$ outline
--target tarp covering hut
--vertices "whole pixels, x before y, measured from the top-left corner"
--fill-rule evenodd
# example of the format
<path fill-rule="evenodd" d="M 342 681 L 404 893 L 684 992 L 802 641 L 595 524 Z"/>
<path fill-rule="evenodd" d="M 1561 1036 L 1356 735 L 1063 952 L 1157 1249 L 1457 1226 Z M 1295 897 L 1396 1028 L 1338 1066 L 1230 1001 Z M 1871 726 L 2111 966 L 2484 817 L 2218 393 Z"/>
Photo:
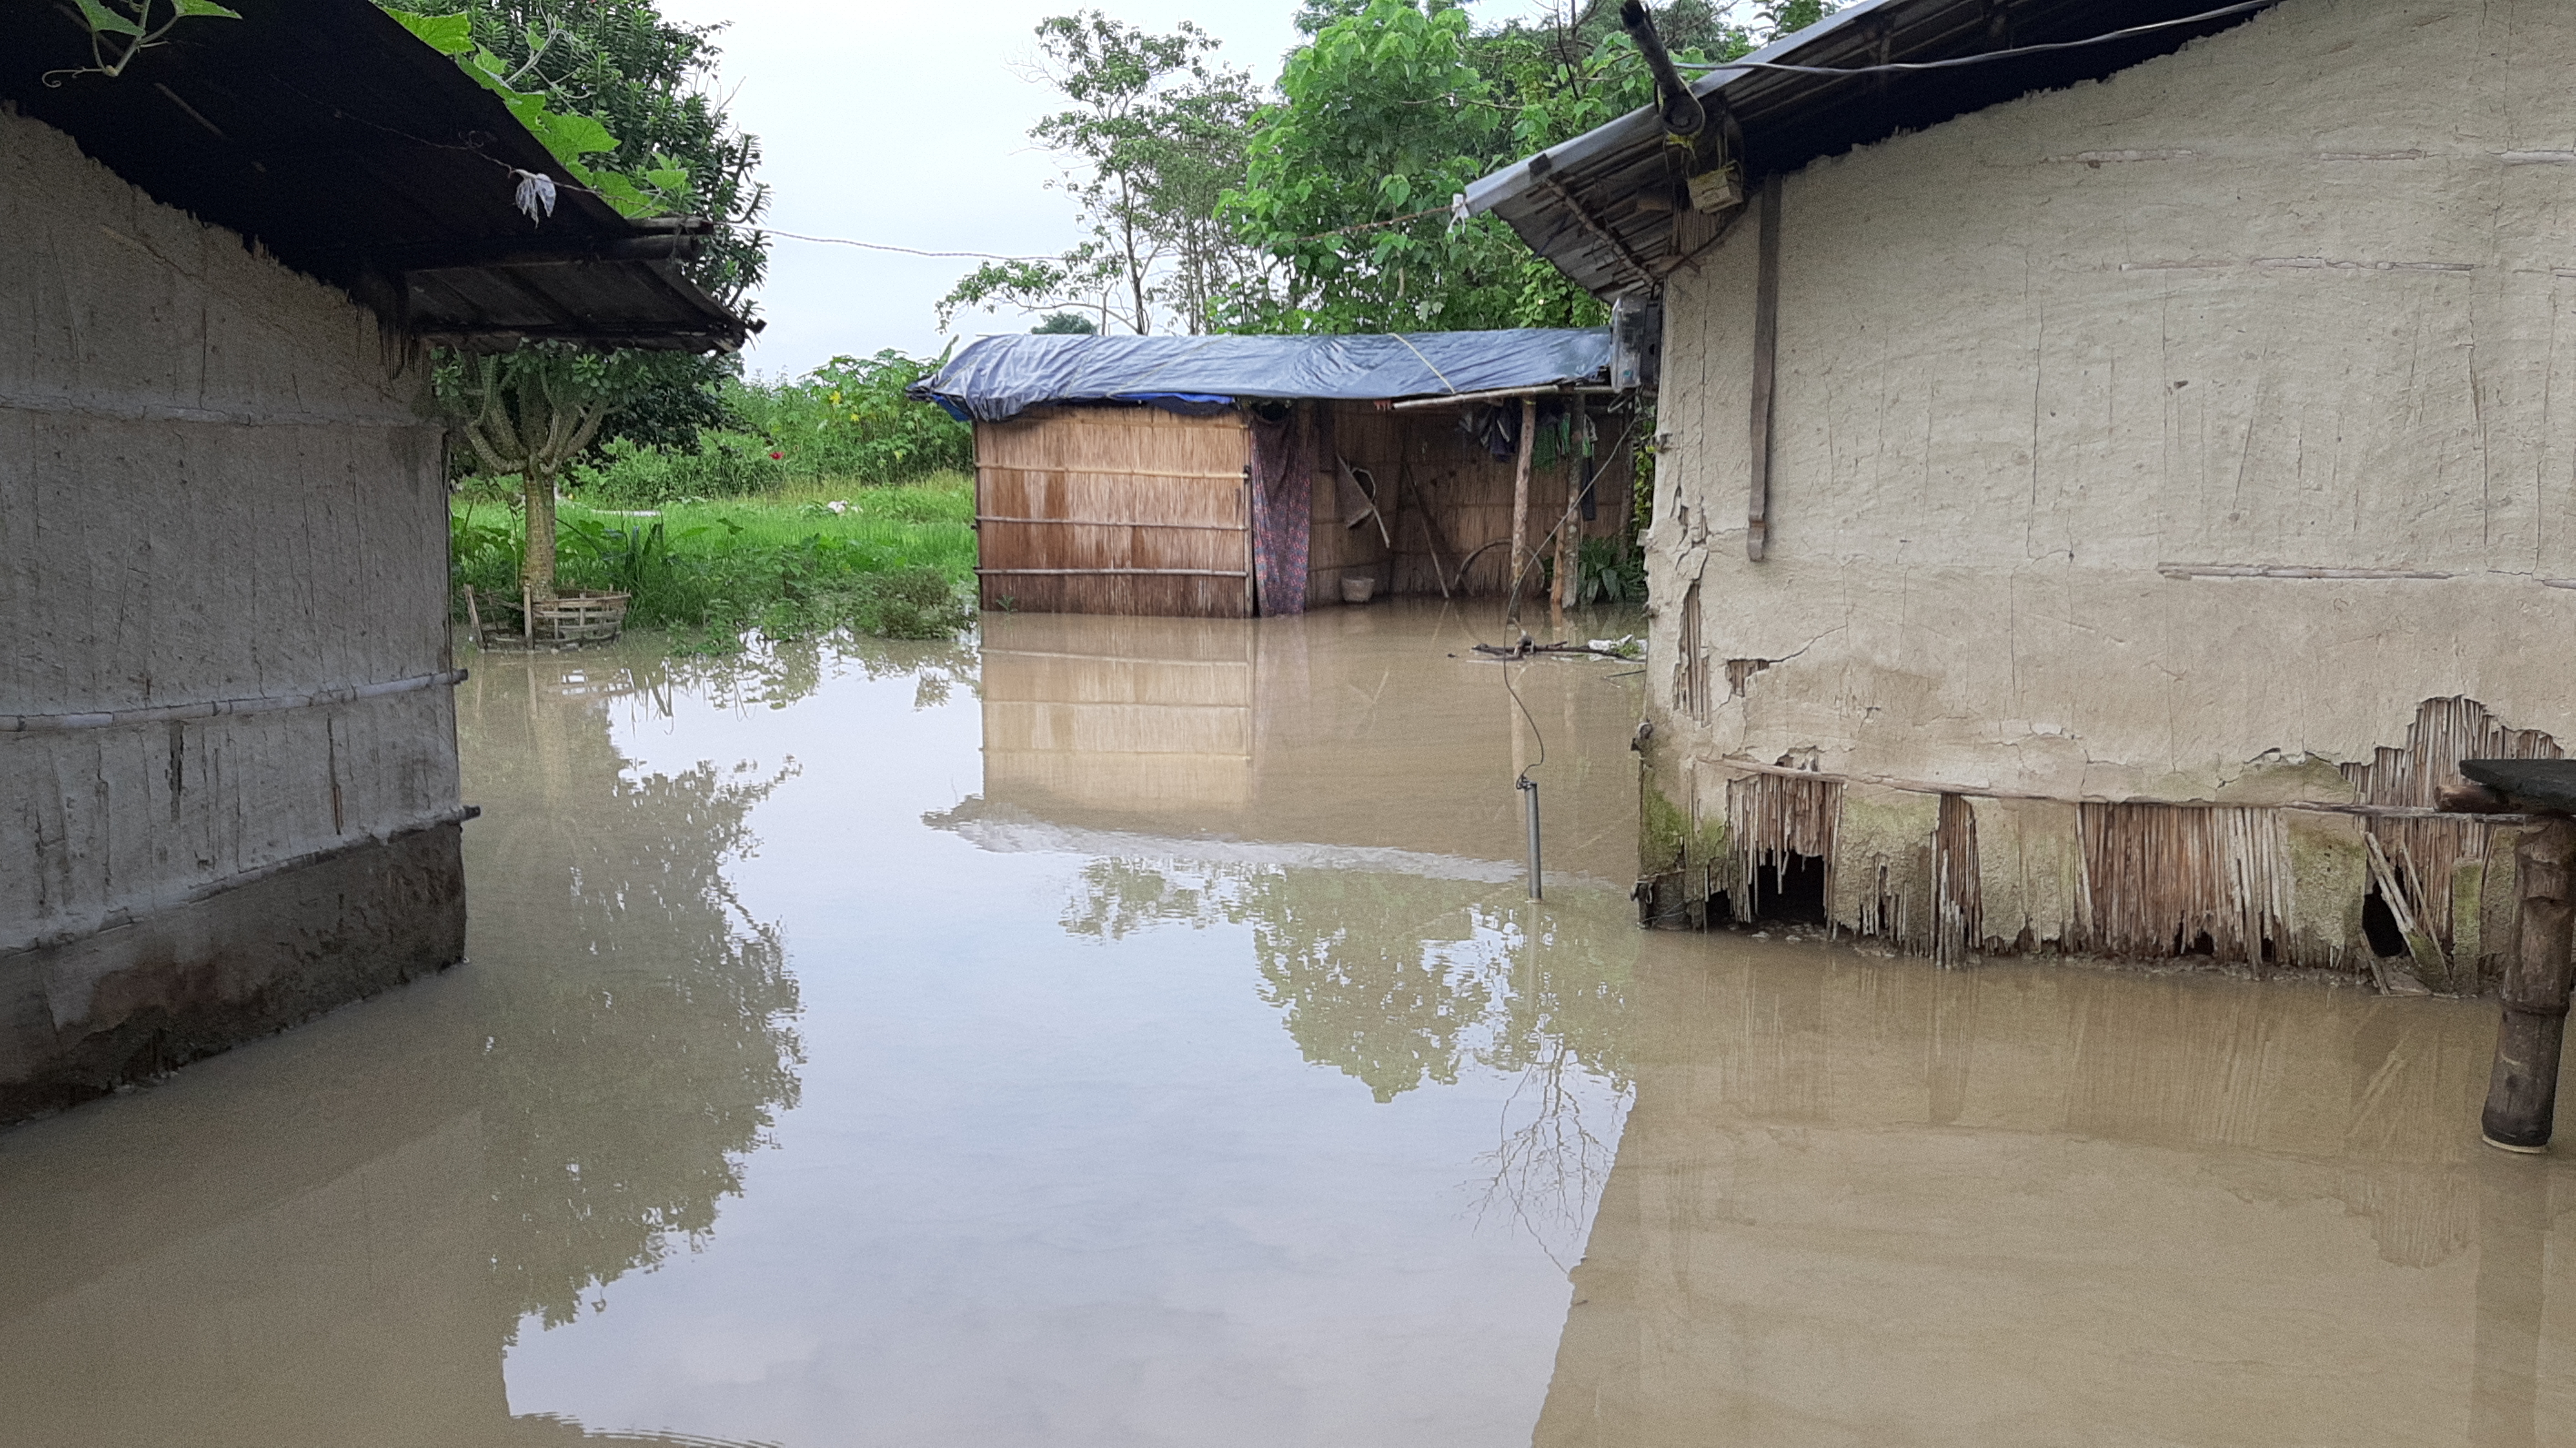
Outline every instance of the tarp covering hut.
<path fill-rule="evenodd" d="M 1221 616 L 1288 613 L 1341 599 L 1343 578 L 1368 577 L 1380 593 L 1503 593 L 1508 587 L 1523 400 L 1538 399 L 1537 478 L 1529 484 L 1528 543 L 1546 536 L 1575 494 L 1599 477 L 1611 500 L 1585 509 L 1596 532 L 1615 530 L 1628 496 L 1620 417 L 1606 413 L 1609 333 L 1593 328 L 1395 335 L 1154 337 L 1000 336 L 977 339 L 913 392 L 976 424 L 979 577 L 984 605 L 1026 611 Z"/>
<path fill-rule="evenodd" d="M 81 1099 L 458 960 L 463 950 L 462 806 L 451 696 L 443 429 L 432 407 L 426 338 L 499 345 L 530 337 L 686 349 L 739 345 L 747 328 L 675 267 L 688 227 L 631 223 L 579 186 L 496 98 L 366 0 L 268 0 L 235 18 L 189 17 L 113 77 L 90 72 L 91 40 L 72 7 L 13 6 L 0 52 L 0 202 L 14 261 L 0 275 L 0 525 L 0 924 L 0 1121 Z M 551 177 L 559 200 L 541 226 L 512 204 L 520 175 Z"/>

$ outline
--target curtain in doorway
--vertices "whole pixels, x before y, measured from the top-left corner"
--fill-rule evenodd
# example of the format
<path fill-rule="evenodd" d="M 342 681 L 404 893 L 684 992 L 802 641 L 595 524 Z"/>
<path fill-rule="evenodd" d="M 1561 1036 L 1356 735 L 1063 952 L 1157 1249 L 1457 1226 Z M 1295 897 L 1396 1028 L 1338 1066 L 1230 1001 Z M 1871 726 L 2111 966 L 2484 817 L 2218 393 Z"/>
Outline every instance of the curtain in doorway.
<path fill-rule="evenodd" d="M 1250 416 L 1253 470 L 1252 515 L 1256 610 L 1261 615 L 1294 614 L 1305 612 L 1311 524 L 1311 480 L 1315 465 L 1313 409 L 1307 404 L 1290 404 L 1255 409 Z"/>

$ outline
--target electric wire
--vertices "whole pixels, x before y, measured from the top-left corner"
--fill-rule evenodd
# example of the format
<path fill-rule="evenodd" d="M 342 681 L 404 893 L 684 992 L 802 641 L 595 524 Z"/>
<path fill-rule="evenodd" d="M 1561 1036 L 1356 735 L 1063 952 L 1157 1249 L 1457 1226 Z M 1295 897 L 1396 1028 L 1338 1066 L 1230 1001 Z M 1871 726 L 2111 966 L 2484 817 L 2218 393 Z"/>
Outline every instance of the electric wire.
<path fill-rule="evenodd" d="M 1675 62 L 1679 68 L 1713 72 L 1728 70 L 1762 70 L 1828 76 L 1854 76 L 1949 69 L 2024 56 L 2082 48 L 2245 13 L 2275 5 L 2279 0 L 2243 0 L 2235 4 L 2177 19 L 2134 26 L 2078 40 L 2044 43 L 1925 62 L 1893 62 L 1851 67 L 1818 66 L 1779 62 L 1740 60 L 1720 62 Z"/>

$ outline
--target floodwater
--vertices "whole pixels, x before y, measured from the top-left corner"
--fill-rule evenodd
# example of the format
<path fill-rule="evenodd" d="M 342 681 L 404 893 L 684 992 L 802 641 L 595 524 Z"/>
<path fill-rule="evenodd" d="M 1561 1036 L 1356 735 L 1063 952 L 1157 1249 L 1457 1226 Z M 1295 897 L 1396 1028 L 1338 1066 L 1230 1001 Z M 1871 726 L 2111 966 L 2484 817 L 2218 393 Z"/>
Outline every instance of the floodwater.
<path fill-rule="evenodd" d="M 799 649 L 723 666 L 626 651 L 477 659 L 459 698 L 468 783 L 473 958 L 457 970 L 110 1100 L 0 1134 L 0 1443 L 35 1445 L 1079 1445 L 2555 1444 L 2576 1438 L 2576 1174 L 2557 1158 L 2510 1158 L 2475 1144 L 2493 1007 L 2191 975 L 2004 964 L 1954 972 L 1808 939 L 1644 934 L 1633 926 L 1632 665 L 1475 662 L 1459 616 L 1405 604 L 1254 623 L 993 617 L 979 646 Z M 1547 899 L 1525 898 L 1516 771 L 1543 783 Z"/>

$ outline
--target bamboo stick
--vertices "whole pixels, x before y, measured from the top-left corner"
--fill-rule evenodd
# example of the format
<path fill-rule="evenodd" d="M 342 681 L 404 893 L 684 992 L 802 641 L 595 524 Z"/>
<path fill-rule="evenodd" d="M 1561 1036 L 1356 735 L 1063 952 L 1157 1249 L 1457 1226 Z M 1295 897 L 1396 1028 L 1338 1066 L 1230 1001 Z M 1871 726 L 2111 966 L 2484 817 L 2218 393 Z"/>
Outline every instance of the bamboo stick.
<path fill-rule="evenodd" d="M 1522 586 L 1529 560 L 1528 533 L 1529 491 L 1536 439 L 1537 401 L 1535 396 L 1523 397 L 1521 424 L 1515 472 L 1511 551 L 1511 569 L 1508 590 L 1506 622 L 1518 622 Z"/>

